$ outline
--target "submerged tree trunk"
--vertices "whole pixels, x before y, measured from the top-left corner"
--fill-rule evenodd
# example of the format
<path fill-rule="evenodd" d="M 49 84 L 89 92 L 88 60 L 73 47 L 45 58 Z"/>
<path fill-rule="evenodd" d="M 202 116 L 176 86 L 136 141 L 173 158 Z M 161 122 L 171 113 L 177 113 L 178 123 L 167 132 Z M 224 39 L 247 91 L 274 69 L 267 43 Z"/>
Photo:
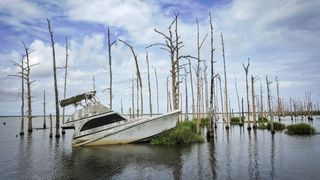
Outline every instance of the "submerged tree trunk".
<path fill-rule="evenodd" d="M 225 95 L 226 111 L 226 129 L 229 129 L 230 123 L 230 119 L 228 111 L 229 110 L 228 105 L 228 96 L 227 89 L 228 91 L 227 86 L 227 81 L 226 68 L 225 57 L 224 44 L 223 35 L 221 31 L 222 50 L 223 59 L 224 69 L 224 73 L 225 87 L 225 91 L 224 89 Z"/>
<path fill-rule="evenodd" d="M 237 85 L 237 80 L 235 76 L 235 85 L 237 97 L 238 104 L 238 108 L 239 120 L 240 121 L 239 124 L 241 127 L 243 124 L 241 114 L 240 105 L 240 101 Z"/>
<path fill-rule="evenodd" d="M 67 79 L 68 63 L 68 40 L 66 35 L 66 57 L 65 68 L 64 66 L 65 70 L 64 83 L 64 100 L 66 97 L 66 93 L 67 83 Z M 65 121 L 65 107 L 63 107 L 63 112 L 62 123 L 66 122 Z M 62 130 L 62 134 L 65 134 L 65 130 L 63 128 Z"/>
<path fill-rule="evenodd" d="M 46 129 L 46 101 L 45 96 L 46 98 L 45 91 L 44 89 L 44 95 L 43 99 L 44 97 L 43 107 L 44 119 L 43 124 L 43 128 Z"/>
<path fill-rule="evenodd" d="M 279 86 L 279 81 L 277 76 L 276 75 L 276 80 L 277 94 L 277 110 L 278 120 L 281 121 L 281 103 L 280 99 Z"/>
<path fill-rule="evenodd" d="M 256 119 L 256 112 L 255 99 L 254 84 L 255 79 L 252 75 L 251 77 L 251 81 L 252 87 L 251 85 L 252 89 L 252 101 L 253 117 L 253 129 L 256 129 L 257 128 Z"/>
<path fill-rule="evenodd" d="M 52 130 L 52 124 L 53 126 L 52 121 L 52 115 L 51 113 L 49 117 L 50 121 L 50 132 L 49 136 L 51 139 L 53 135 Z"/>
<path fill-rule="evenodd" d="M 221 101 L 220 99 L 221 103 L 221 116 L 224 124 L 225 122 L 224 108 L 223 99 L 223 94 L 221 80 L 220 74 L 218 77 L 220 89 L 220 93 Z"/>
<path fill-rule="evenodd" d="M 249 94 L 249 90 L 248 75 L 249 68 L 250 64 L 249 59 L 248 57 L 248 63 L 246 67 L 244 64 L 242 64 L 245 71 L 246 77 L 246 88 L 247 104 L 247 109 L 248 113 L 247 111 L 248 117 L 248 125 L 247 129 L 250 130 L 251 130 L 250 119 L 250 109 Z"/>
<path fill-rule="evenodd" d="M 59 128 L 60 127 L 59 122 L 59 102 L 58 97 L 59 99 L 57 83 L 56 72 L 56 65 L 55 52 L 54 43 L 53 34 L 51 30 L 50 21 L 51 20 L 47 19 L 48 23 L 48 27 L 51 39 L 51 43 L 53 56 L 53 67 L 54 81 L 55 95 L 55 99 L 56 115 L 56 138 L 58 138 L 60 137 Z"/>
<path fill-rule="evenodd" d="M 142 86 L 143 88 L 141 76 L 139 68 L 138 60 L 137 59 L 137 55 L 136 55 L 132 46 L 126 42 L 120 39 L 118 40 L 123 43 L 129 47 L 130 48 L 134 58 L 136 67 L 137 74 L 137 78 L 140 86 L 140 90 L 141 106 L 141 115 L 143 115 L 143 93 Z"/>
<path fill-rule="evenodd" d="M 156 68 L 153 67 L 155 75 L 156 80 L 156 84 L 157 96 L 157 113 L 159 116 L 159 94 L 158 89 L 159 91 L 158 84 L 158 78 Z"/>
<path fill-rule="evenodd" d="M 271 124 L 271 133 L 273 134 L 275 133 L 273 121 L 273 116 L 271 106 L 271 96 L 270 87 L 269 87 L 272 82 L 273 81 L 269 81 L 267 75 L 266 78 L 267 89 L 268 99 L 268 105 L 269 113 Z"/>
<path fill-rule="evenodd" d="M 24 63 L 23 61 L 24 57 L 23 55 L 21 62 L 21 119 L 20 134 L 19 132 L 20 136 L 24 135 L 24 93 L 25 95 L 24 88 Z"/>
<path fill-rule="evenodd" d="M 192 72 L 191 63 L 190 59 L 188 59 L 189 65 L 190 79 L 191 88 L 192 102 L 192 118 L 195 118 L 195 105 L 194 92 L 193 81 Z"/>
<path fill-rule="evenodd" d="M 146 53 L 147 70 L 148 76 L 148 84 L 149 98 L 149 104 L 150 116 L 152 116 L 152 99 L 151 90 L 150 81 L 150 77 L 149 66 L 148 53 Z"/>
<path fill-rule="evenodd" d="M 132 79 L 132 118 L 136 117 L 135 116 L 135 110 L 134 103 L 135 105 L 134 98 L 134 80 L 135 80 L 133 76 Z"/>

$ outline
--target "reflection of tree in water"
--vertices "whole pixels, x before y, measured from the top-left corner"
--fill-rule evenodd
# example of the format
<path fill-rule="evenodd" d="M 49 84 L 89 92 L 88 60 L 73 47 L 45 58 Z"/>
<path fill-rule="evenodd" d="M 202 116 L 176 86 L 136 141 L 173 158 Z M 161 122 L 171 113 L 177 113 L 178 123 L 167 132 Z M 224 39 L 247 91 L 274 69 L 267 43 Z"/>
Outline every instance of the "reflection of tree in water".
<path fill-rule="evenodd" d="M 252 143 L 251 131 L 248 131 L 248 137 L 249 141 L 248 146 L 249 160 L 249 164 L 248 168 L 249 174 L 250 179 L 259 179 L 259 162 L 258 164 L 259 158 L 258 154 L 257 139 L 257 131 L 255 128 L 253 131 L 254 138 Z M 252 144 L 254 145 L 252 149 Z"/>
<path fill-rule="evenodd" d="M 73 163 L 72 166 L 75 179 L 76 178 L 82 178 L 86 179 L 91 178 L 104 178 L 109 177 L 135 179 L 143 179 L 150 176 L 155 176 L 161 174 L 161 175 L 171 179 L 181 179 L 181 172 L 182 164 L 181 160 L 182 154 L 188 153 L 190 151 L 190 147 L 180 146 L 162 147 L 139 144 L 128 144 L 126 145 L 88 147 L 82 147 L 73 149 L 72 158 Z"/>
<path fill-rule="evenodd" d="M 211 141 L 207 143 L 209 151 L 209 161 L 211 166 L 212 178 L 213 179 L 217 179 L 217 173 L 216 168 L 217 170 L 216 161 L 217 163 L 216 156 L 215 146 L 216 144 L 216 139 L 214 138 L 215 139 L 211 139 Z M 216 130 L 215 132 L 215 138 L 216 136 Z"/>
<path fill-rule="evenodd" d="M 274 159 L 275 157 L 275 151 L 274 153 L 275 149 L 275 145 L 274 134 L 272 134 L 271 149 L 271 168 L 270 175 L 272 180 L 275 176 Z"/>
<path fill-rule="evenodd" d="M 227 138 L 226 153 L 227 163 L 226 163 L 227 179 L 232 179 L 231 176 L 232 167 L 231 166 L 232 161 L 231 158 L 231 152 L 230 141 L 230 137 L 229 130 L 226 130 L 227 134 L 226 132 Z"/>

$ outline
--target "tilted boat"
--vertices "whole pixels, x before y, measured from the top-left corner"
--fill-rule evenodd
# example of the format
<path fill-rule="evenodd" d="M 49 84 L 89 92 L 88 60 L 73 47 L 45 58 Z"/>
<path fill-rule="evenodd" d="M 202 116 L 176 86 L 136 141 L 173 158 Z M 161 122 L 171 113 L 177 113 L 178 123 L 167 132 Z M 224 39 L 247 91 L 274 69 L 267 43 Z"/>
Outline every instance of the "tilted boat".
<path fill-rule="evenodd" d="M 130 119 L 119 113 L 112 111 L 100 103 L 95 97 L 96 91 L 91 91 L 60 101 L 61 108 L 70 105 L 81 105 L 84 107 L 76 111 L 62 124 L 62 129 L 74 129 L 72 145 L 75 146 L 103 145 L 110 144 L 123 144 L 143 141 L 157 135 L 162 132 L 170 129 L 176 126 L 179 115 L 181 112 L 180 110 L 174 111 L 166 114 L 149 117 L 139 117 Z M 84 105 L 81 104 L 82 100 L 86 101 Z"/>

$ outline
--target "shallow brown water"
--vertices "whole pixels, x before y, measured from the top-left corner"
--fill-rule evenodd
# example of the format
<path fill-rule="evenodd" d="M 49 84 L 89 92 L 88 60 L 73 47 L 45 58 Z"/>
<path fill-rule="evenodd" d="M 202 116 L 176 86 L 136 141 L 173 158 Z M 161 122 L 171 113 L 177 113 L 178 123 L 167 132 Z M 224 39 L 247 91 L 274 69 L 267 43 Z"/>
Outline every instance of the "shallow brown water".
<path fill-rule="evenodd" d="M 137 144 L 71 148 L 72 130 L 68 130 L 66 134 L 59 139 L 49 139 L 49 130 L 34 130 L 32 135 L 18 136 L 19 118 L 12 117 L 8 118 L 0 118 L 0 179 L 320 179 L 320 135 L 308 136 L 292 136 L 279 132 L 272 136 L 268 130 L 259 130 L 248 132 L 246 128 L 241 128 L 237 126 L 232 126 L 229 131 L 225 130 L 222 124 L 218 126 L 216 138 L 202 144 L 182 145 L 165 147 L 153 146 L 146 144 Z M 42 127 L 42 118 L 34 118 L 34 127 Z M 320 120 L 315 118 L 312 125 L 320 132 Z M 292 122 L 289 118 L 281 121 L 288 124 L 301 122 L 300 118 Z"/>

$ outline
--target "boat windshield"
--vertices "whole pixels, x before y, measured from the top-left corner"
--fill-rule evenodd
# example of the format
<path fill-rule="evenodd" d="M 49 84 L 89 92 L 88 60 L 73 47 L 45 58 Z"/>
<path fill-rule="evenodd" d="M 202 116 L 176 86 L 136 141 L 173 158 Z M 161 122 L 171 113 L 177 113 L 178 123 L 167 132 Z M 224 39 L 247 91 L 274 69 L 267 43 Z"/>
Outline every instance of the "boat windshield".
<path fill-rule="evenodd" d="M 108 115 L 100 117 L 90 120 L 83 125 L 80 131 L 80 132 L 83 131 L 99 127 L 113 123 L 118 122 L 126 119 L 116 113 Z"/>

